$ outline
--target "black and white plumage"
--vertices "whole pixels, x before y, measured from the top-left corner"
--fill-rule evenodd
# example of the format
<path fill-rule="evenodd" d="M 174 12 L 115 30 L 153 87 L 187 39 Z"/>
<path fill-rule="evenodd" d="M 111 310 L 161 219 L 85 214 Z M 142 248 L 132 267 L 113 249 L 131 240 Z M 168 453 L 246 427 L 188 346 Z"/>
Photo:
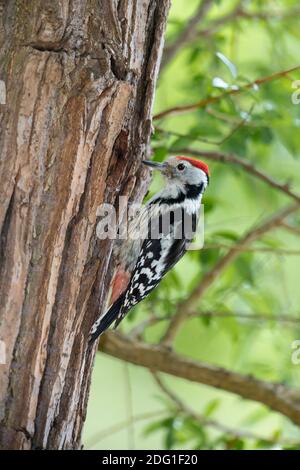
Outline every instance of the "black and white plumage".
<path fill-rule="evenodd" d="M 129 239 L 124 243 L 121 254 L 122 263 L 130 270 L 131 276 L 127 288 L 112 305 L 94 324 L 90 333 L 90 338 L 92 342 L 100 335 L 115 321 L 115 328 L 132 307 L 139 303 L 156 287 L 167 272 L 177 263 L 187 250 L 188 245 L 192 239 L 196 229 L 202 196 L 209 182 L 209 173 L 207 165 L 200 160 L 183 157 L 171 157 L 165 163 L 142 162 L 155 169 L 160 170 L 167 180 L 165 188 L 158 193 L 144 206 L 144 210 L 134 222 L 132 231 L 140 230 L 143 235 L 140 239 Z"/>

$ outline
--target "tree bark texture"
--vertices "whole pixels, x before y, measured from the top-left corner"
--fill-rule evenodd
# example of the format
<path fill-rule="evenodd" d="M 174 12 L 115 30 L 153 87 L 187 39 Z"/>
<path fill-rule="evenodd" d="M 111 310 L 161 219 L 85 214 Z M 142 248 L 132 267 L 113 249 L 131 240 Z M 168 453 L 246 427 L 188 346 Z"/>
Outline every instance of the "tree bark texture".
<path fill-rule="evenodd" d="M 118 196 L 125 195 L 133 201 L 141 200 L 146 191 L 147 179 L 140 166 L 140 159 L 147 157 L 151 125 L 151 108 L 162 49 L 169 0 L 8 0 L 0 2 L 1 25 L 0 80 L 6 84 L 6 104 L 1 103 L 0 158 L 0 338 L 6 346 L 6 363 L 0 366 L 0 447 L 7 449 L 75 449 L 81 446 L 81 432 L 85 416 L 94 351 L 87 352 L 87 336 L 92 323 L 106 299 L 113 266 L 111 241 L 99 241 L 96 236 L 96 211 L 102 201 L 116 203 Z"/>

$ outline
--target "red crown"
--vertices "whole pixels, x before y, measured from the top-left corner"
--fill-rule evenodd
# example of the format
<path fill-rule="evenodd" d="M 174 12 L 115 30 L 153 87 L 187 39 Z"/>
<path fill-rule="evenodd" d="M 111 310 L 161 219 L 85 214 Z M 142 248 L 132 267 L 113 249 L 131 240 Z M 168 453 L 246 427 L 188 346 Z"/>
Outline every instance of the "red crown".
<path fill-rule="evenodd" d="M 181 156 L 176 156 L 177 159 L 181 160 L 185 160 L 192 164 L 194 166 L 200 169 L 206 173 L 209 177 L 209 168 L 207 164 L 200 160 L 193 158 Z"/>

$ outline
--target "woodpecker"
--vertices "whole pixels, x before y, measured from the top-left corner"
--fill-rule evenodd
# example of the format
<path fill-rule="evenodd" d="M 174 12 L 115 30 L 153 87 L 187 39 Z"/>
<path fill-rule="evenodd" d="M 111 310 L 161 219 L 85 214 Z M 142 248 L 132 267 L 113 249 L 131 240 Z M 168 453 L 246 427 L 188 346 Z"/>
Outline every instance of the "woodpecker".
<path fill-rule="evenodd" d="M 140 232 L 140 237 L 129 237 L 123 244 L 119 257 L 119 262 L 124 266 L 116 275 L 114 284 L 122 287 L 117 298 L 113 298 L 113 302 L 110 308 L 95 321 L 90 332 L 90 342 L 94 341 L 115 321 L 115 329 L 131 308 L 145 298 L 159 283 L 165 275 L 181 258 L 185 253 L 194 235 L 198 220 L 202 197 L 209 183 L 209 170 L 207 165 L 200 160 L 182 156 L 174 156 L 161 163 L 149 161 L 143 161 L 142 163 L 154 170 L 159 170 L 166 180 L 166 184 L 164 188 L 148 201 L 139 215 L 130 226 L 128 234 Z"/>

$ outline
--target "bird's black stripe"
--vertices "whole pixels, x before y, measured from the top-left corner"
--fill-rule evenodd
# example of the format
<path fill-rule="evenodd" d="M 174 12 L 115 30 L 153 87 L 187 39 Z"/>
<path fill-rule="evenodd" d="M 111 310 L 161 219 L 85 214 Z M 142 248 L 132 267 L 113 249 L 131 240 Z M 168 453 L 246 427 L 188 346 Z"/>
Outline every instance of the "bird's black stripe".
<path fill-rule="evenodd" d="M 204 189 L 204 182 L 199 185 L 189 184 L 185 185 L 185 193 L 184 191 L 180 191 L 178 195 L 174 198 L 160 198 L 155 200 L 150 204 L 157 204 L 161 205 L 165 204 L 168 205 L 179 204 L 183 202 L 188 199 L 196 199 L 203 193 Z"/>
<path fill-rule="evenodd" d="M 186 198 L 189 199 L 197 199 L 202 193 L 204 189 L 204 183 L 199 184 L 201 185 L 194 185 L 188 184 L 185 186 L 186 190 Z"/>
<path fill-rule="evenodd" d="M 180 192 L 175 198 L 160 198 L 152 202 L 152 204 L 156 204 L 163 205 L 165 204 L 170 206 L 171 205 L 183 203 L 186 198 L 186 196 L 184 192 Z"/>

